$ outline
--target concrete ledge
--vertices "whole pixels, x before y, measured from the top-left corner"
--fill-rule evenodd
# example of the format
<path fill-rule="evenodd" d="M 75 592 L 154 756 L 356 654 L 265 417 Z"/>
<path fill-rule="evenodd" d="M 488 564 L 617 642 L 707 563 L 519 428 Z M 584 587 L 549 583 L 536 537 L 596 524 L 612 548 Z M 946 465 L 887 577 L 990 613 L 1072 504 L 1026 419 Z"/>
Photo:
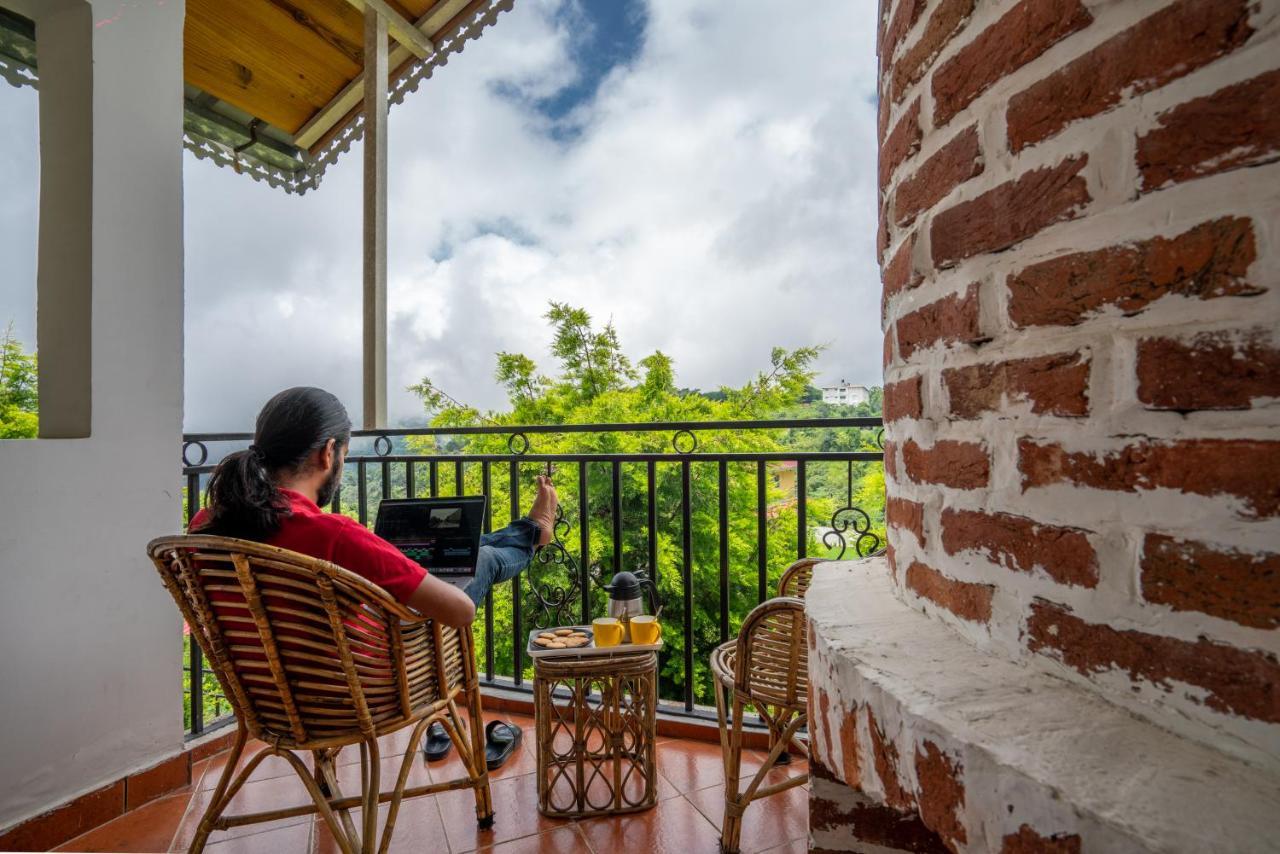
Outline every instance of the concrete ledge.
<path fill-rule="evenodd" d="M 819 564 L 806 600 L 810 631 L 811 727 L 814 754 L 837 778 L 903 812 L 914 812 L 955 851 L 1049 850 L 1106 851 L 1271 852 L 1280 850 L 1280 780 L 1273 774 L 1166 731 L 1062 679 L 979 651 L 944 625 L 912 609 L 893 596 L 886 560 Z"/>

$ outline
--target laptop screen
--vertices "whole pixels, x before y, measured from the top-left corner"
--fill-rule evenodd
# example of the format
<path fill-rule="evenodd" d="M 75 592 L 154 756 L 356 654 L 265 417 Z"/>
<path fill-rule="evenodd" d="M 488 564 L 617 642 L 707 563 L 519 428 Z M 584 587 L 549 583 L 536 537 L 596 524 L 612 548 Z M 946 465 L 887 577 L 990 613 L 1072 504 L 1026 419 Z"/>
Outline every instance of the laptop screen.
<path fill-rule="evenodd" d="M 375 533 L 395 546 L 406 556 L 428 570 L 432 575 L 448 580 L 468 579 L 474 576 L 487 499 L 480 497 L 393 499 L 382 500 L 375 521 Z"/>

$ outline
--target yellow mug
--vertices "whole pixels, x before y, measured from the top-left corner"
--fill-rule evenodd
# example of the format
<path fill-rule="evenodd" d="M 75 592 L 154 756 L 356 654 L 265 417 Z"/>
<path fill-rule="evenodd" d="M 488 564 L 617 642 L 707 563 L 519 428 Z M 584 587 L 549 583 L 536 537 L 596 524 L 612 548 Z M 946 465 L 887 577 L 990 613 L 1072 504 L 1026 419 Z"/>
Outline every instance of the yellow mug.
<path fill-rule="evenodd" d="M 642 615 L 629 618 L 632 642 L 636 644 L 651 645 L 658 643 L 662 635 L 662 627 L 655 616 Z"/>
<path fill-rule="evenodd" d="M 623 637 L 623 627 L 617 618 L 608 617 L 595 619 L 592 626 L 596 647 L 610 647 L 619 645 Z"/>

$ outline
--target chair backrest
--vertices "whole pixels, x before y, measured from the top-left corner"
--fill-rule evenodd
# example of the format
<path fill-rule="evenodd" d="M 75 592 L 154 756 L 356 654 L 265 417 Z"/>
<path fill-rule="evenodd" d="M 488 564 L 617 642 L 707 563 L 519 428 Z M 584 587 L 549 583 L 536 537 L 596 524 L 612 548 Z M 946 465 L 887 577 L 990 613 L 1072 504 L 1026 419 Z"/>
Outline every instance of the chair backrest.
<path fill-rule="evenodd" d="M 811 583 L 814 566 L 827 560 L 823 558 L 801 558 L 790 565 L 784 572 L 779 582 L 779 596 L 804 598 Z"/>
<path fill-rule="evenodd" d="M 792 709 L 805 706 L 808 694 L 807 646 L 807 624 L 802 600 L 795 597 L 777 597 L 760 604 L 747 617 L 740 630 L 735 665 L 735 690 L 741 691 L 755 700 Z"/>
<path fill-rule="evenodd" d="M 309 749 L 344 744 L 395 729 L 426 706 L 436 704 L 465 679 L 473 666 L 469 633 L 441 627 L 413 613 L 370 582 L 329 562 L 254 542 L 222 537 L 197 535 L 162 537 L 148 544 L 148 552 L 237 715 L 253 736 L 284 746 Z"/>

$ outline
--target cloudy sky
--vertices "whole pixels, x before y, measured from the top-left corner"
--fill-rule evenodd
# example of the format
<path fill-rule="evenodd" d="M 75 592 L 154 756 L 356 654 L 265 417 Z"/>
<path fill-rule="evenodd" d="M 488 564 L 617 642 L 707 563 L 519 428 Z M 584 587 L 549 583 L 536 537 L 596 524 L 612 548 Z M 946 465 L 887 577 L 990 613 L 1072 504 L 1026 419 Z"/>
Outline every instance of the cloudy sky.
<path fill-rule="evenodd" d="M 812 0 L 796 15 L 761 0 L 517 0 L 515 9 L 390 113 L 389 405 L 392 424 L 421 422 L 422 408 L 405 387 L 426 375 L 457 398 L 488 408 L 503 403 L 492 377 L 496 350 L 524 352 L 550 370 L 550 333 L 541 317 L 550 299 L 572 303 L 616 324 L 624 347 L 636 359 L 658 348 L 675 357 L 680 385 L 708 388 L 742 383 L 767 364 L 770 347 L 827 344 L 818 379 L 877 383 L 880 372 L 879 288 L 874 256 L 875 199 L 874 6 L 869 0 Z M 358 145 L 327 173 L 319 191 L 295 197 L 186 156 L 186 425 L 189 430 L 248 429 L 260 403 L 284 385 L 315 384 L 330 388 L 360 412 L 361 157 Z M 22 340 L 34 340 L 35 95 L 0 85 L 0 325 L 12 319 Z"/>

